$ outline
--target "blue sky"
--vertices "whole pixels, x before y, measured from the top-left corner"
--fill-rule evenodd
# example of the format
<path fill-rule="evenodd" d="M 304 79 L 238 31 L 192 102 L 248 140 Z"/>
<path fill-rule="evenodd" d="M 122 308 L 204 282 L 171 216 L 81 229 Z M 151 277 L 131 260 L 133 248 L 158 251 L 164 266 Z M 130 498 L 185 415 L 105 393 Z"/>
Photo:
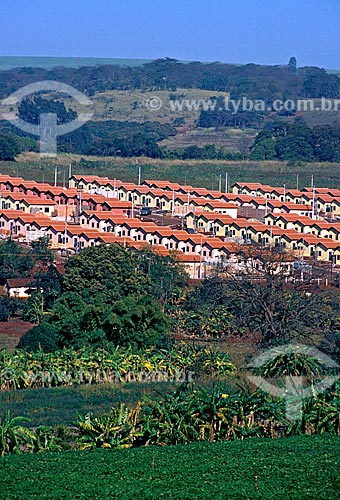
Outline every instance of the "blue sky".
<path fill-rule="evenodd" d="M 184 60 L 219 61 L 237 63 L 284 64 L 293 55 L 297 58 L 299 66 L 310 65 L 340 69 L 340 0 L 153 0 L 0 0 L 1 29 L 0 34 L 0 55 L 142 58 L 172 57 Z"/>

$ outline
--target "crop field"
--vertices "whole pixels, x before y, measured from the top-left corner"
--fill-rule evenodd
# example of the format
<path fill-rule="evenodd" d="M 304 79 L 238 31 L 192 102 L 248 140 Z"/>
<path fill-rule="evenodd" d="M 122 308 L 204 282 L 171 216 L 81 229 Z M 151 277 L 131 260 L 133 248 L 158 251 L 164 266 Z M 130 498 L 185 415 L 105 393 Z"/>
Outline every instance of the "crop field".
<path fill-rule="evenodd" d="M 69 163 L 72 163 L 72 173 L 77 174 L 106 176 L 129 182 L 138 182 L 138 168 L 140 164 L 142 179 L 152 179 L 167 180 L 197 187 L 205 187 L 209 189 L 218 189 L 219 175 L 222 175 L 222 187 L 224 191 L 224 183 L 225 173 L 228 172 L 229 180 L 229 186 L 238 181 L 243 182 L 259 182 L 276 186 L 281 186 L 285 183 L 287 188 L 296 188 L 298 179 L 299 188 L 311 185 L 311 176 L 314 175 L 314 181 L 317 187 L 339 187 L 340 165 L 336 163 L 305 163 L 297 165 L 288 165 L 287 162 L 269 161 L 260 162 L 252 161 L 182 160 L 163 160 L 146 158 L 84 157 L 67 154 L 61 154 L 55 159 L 41 159 L 38 154 L 28 153 L 19 157 L 17 162 L 0 162 L 0 173 L 12 175 L 19 175 L 27 179 L 31 179 L 41 182 L 53 182 L 55 165 L 59 166 L 59 171 L 58 183 L 62 184 L 65 169 L 65 179 L 67 179 Z"/>
<path fill-rule="evenodd" d="M 0 484 L 1 498 L 9 500 L 50 500 L 87 499 L 154 500 L 158 499 L 177 500 L 253 500 L 257 499 L 296 500 L 335 500 L 340 498 L 340 478 L 338 472 L 340 464 L 340 437 L 323 436 L 295 437 L 278 440 L 254 439 L 243 442 L 217 443 L 198 443 L 184 446 L 154 447 L 126 450 L 97 450 L 90 452 L 63 452 L 18 456 L 14 455 L 0 459 Z"/>

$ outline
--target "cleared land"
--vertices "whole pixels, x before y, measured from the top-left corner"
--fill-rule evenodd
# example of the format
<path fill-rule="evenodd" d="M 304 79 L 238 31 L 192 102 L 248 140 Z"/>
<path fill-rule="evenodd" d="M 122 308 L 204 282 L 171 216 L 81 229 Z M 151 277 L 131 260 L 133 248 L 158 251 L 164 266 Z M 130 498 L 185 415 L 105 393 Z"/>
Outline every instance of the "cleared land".
<path fill-rule="evenodd" d="M 195 145 L 200 147 L 213 144 L 218 148 L 223 148 L 224 152 L 235 153 L 240 153 L 246 155 L 249 153 L 249 148 L 258 132 L 258 130 L 254 129 L 224 128 L 210 128 L 206 129 L 202 128 L 197 128 L 195 129 L 185 131 L 160 142 L 159 141 L 159 146 L 165 146 L 170 150 L 175 149 L 179 149 Z"/>
<path fill-rule="evenodd" d="M 250 439 L 243 442 L 215 443 L 197 443 L 190 445 L 159 448 L 152 447 L 129 450 L 97 450 L 89 452 L 67 452 L 5 457 L 1 459 L 0 478 L 1 497 L 12 500 L 31 499 L 65 500 L 78 498 L 91 499 L 149 500 L 153 499 L 194 500 L 247 500 L 251 499 L 304 500 L 310 499 L 335 500 L 340 498 L 340 480 L 338 472 L 340 464 L 340 436 L 314 436 L 269 440 Z"/>

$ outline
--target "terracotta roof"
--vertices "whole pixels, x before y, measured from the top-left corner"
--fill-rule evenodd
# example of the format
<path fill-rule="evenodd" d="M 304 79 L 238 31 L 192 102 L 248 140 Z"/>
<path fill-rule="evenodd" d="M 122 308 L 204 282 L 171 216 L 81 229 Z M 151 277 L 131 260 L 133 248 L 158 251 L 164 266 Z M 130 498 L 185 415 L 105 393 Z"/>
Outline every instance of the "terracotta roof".
<path fill-rule="evenodd" d="M 7 278 L 6 283 L 9 288 L 16 288 L 27 287 L 27 288 L 31 286 L 35 283 L 35 280 L 32 278 L 11 278 L 13 279 L 8 279 Z"/>

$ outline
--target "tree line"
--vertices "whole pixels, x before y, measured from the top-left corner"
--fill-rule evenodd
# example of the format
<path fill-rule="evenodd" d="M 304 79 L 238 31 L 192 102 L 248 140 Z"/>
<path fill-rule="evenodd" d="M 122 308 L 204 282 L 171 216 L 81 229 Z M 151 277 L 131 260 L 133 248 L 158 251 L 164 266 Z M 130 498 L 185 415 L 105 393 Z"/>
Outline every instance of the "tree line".
<path fill-rule="evenodd" d="M 256 137 L 254 142 L 251 147 L 250 158 L 254 160 L 295 160 L 325 162 L 340 162 L 340 126 L 336 125 L 332 126 L 325 125 L 321 125 L 311 128 L 304 124 L 295 123 L 291 124 L 283 122 L 275 122 L 273 123 L 268 123 Z"/>
<path fill-rule="evenodd" d="M 269 101 L 276 99 L 315 98 L 324 97 L 335 98 L 340 96 L 340 80 L 336 75 L 328 74 L 324 69 L 316 67 L 303 67 L 297 69 L 296 62 L 291 59 L 288 65 L 276 66 L 265 66 L 253 64 L 236 65 L 217 62 L 209 63 L 194 62 L 186 63 L 180 62 L 175 59 L 166 58 L 156 60 L 138 67 L 131 67 L 115 65 L 104 65 L 93 67 L 69 68 L 59 67 L 48 70 L 40 68 L 21 67 L 0 72 L 0 97 L 3 98 L 25 85 L 39 81 L 48 80 L 54 80 L 72 85 L 90 96 L 97 92 L 102 92 L 112 90 L 169 90 L 174 91 L 178 88 L 199 89 L 230 92 L 231 97 L 235 99 L 245 96 L 251 99 L 263 99 Z"/>

